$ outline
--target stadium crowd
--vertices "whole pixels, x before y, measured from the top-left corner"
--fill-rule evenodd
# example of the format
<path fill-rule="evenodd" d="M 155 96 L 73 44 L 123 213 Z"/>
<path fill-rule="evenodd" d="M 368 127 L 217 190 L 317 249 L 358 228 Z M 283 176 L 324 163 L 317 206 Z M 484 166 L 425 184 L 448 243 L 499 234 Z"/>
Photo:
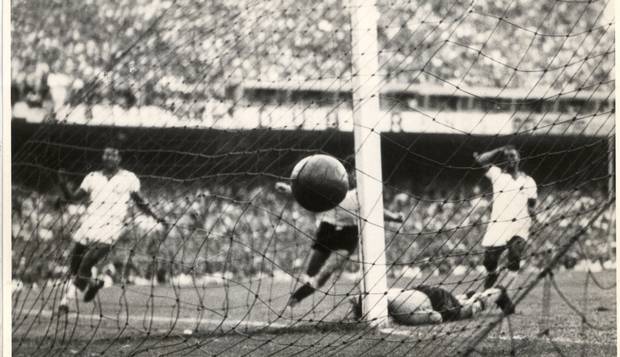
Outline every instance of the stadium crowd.
<path fill-rule="evenodd" d="M 126 117 L 147 118 L 152 126 L 167 114 L 196 120 L 231 110 L 244 81 L 291 82 L 333 81 L 350 79 L 351 25 L 345 0 L 303 2 L 291 0 L 237 1 L 160 0 L 78 1 L 45 0 L 11 1 L 12 59 L 11 96 L 14 114 L 22 107 L 41 108 L 52 118 L 61 119 L 66 116 L 115 118 L 119 112 Z M 406 84 L 451 82 L 461 86 L 551 87 L 563 91 L 605 83 L 613 78 L 613 33 L 602 14 L 604 2 L 478 2 L 378 0 L 379 69 L 387 81 Z M 115 276 L 167 280 L 176 275 L 229 273 L 246 277 L 290 271 L 303 265 L 315 226 L 315 217 L 277 194 L 267 185 L 248 188 L 240 185 L 184 188 L 177 185 L 145 193 L 173 223 L 171 231 L 164 231 L 153 222 L 136 215 L 113 253 Z M 400 192 L 385 199 L 391 209 L 407 213 L 408 218 L 397 235 L 393 224 L 387 225 L 387 254 L 393 276 L 414 268 L 448 273 L 459 267 L 479 267 L 481 255 L 477 248 L 489 210 L 489 197 L 476 188 L 449 199 L 440 191 L 413 195 Z M 31 283 L 64 274 L 71 230 L 78 226 L 83 206 L 59 206 L 53 194 L 27 190 L 13 186 L 13 270 L 16 279 Z M 601 201 L 601 191 L 570 194 L 557 190 L 542 195 L 541 207 L 553 207 L 540 213 L 540 235 L 550 233 L 544 224 L 570 233 L 580 226 L 582 213 Z M 589 260 L 610 261 L 606 240 L 613 226 L 605 215 L 590 226 L 583 248 Z M 552 246 L 562 238 L 545 240 Z"/>
<path fill-rule="evenodd" d="M 12 102 L 45 108 L 51 114 L 65 106 L 86 106 L 79 115 L 92 116 L 93 106 L 128 108 L 157 107 L 185 118 L 199 118 L 207 111 L 221 111 L 220 104 L 238 99 L 230 90 L 246 80 L 275 82 L 349 79 L 350 27 L 347 4 L 343 1 L 300 2 L 292 0 L 238 1 L 233 2 L 185 0 L 152 2 L 143 0 L 65 2 L 64 1 L 12 1 Z M 613 78 L 613 47 L 604 47 L 613 41 L 613 33 L 601 15 L 605 5 L 601 2 L 513 3 L 488 1 L 475 3 L 422 0 L 416 2 L 383 0 L 378 3 L 379 23 L 380 70 L 387 80 L 403 84 L 452 82 L 456 85 L 559 88 L 565 91 L 604 83 Z"/>
<path fill-rule="evenodd" d="M 127 223 L 126 234 L 118 243 L 100 272 L 107 272 L 115 282 L 125 278 L 131 283 L 158 281 L 163 283 L 179 277 L 210 277 L 227 275 L 237 279 L 270 276 L 291 277 L 304 264 L 315 229 L 315 216 L 298 206 L 295 202 L 277 194 L 268 184 L 251 187 L 240 185 L 222 185 L 211 187 L 193 187 L 173 186 L 144 192 L 173 225 L 169 231 L 165 231 L 153 221 L 139 215 L 131 215 Z M 482 252 L 480 245 L 490 208 L 489 196 L 475 188 L 456 197 L 445 197 L 445 191 L 431 192 L 416 196 L 402 192 L 386 196 L 386 208 L 406 213 L 407 218 L 402 228 L 392 223 L 386 225 L 386 250 L 389 274 L 393 277 L 414 277 L 420 273 L 466 275 L 481 268 Z M 28 284 L 58 278 L 66 273 L 71 231 L 77 229 L 84 208 L 79 205 L 62 206 L 58 204 L 57 195 L 26 190 L 13 186 L 13 278 Z M 601 190 L 564 192 L 556 190 L 540 193 L 539 224 L 535 227 L 525 265 L 533 269 L 540 268 L 550 254 L 574 233 L 586 225 L 598 203 L 605 200 Z M 588 226 L 587 233 L 563 260 L 564 268 L 571 268 L 580 262 L 601 266 L 606 262 L 615 260 L 615 249 L 608 246 L 608 237 L 615 234 L 610 215 L 605 214 Z M 346 270 L 352 275 L 360 266 L 351 260 Z"/>

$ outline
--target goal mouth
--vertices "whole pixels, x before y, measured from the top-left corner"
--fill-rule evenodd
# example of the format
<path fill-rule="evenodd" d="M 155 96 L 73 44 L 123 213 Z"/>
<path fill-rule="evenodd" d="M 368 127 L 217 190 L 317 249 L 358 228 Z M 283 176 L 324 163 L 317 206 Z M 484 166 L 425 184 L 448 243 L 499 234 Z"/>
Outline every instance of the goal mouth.
<path fill-rule="evenodd" d="M 6 122 L 4 142 L 11 142 L 11 180 L 10 252 L 4 250 L 2 271 L 12 277 L 10 319 L 14 355 L 127 355 L 310 356 L 511 354 L 528 356 L 574 354 L 606 355 L 617 342 L 615 220 L 615 21 L 609 15 L 612 1 L 372 0 L 297 1 L 293 0 L 167 1 L 114 0 L 80 2 L 12 0 L 10 9 L 11 63 L 11 122 Z M 503 299 L 492 301 L 501 286 Z"/>

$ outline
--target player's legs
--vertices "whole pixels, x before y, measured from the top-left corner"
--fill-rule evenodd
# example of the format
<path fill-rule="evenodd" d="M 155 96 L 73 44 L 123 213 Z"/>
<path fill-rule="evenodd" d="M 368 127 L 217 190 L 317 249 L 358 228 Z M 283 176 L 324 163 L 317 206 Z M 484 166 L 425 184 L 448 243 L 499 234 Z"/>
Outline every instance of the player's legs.
<path fill-rule="evenodd" d="M 485 290 L 490 288 L 494 285 L 498 278 L 498 274 L 497 270 L 499 259 L 502 253 L 506 248 L 506 246 L 491 246 L 485 248 L 483 264 L 487 272 L 487 275 L 485 279 L 484 286 Z"/>
<path fill-rule="evenodd" d="M 520 267 L 520 261 L 526 246 L 526 242 L 524 238 L 517 236 L 513 236 L 507 245 L 507 255 L 508 261 L 507 265 L 508 273 L 505 280 L 503 283 L 507 290 L 511 291 L 513 288 L 517 281 L 517 277 Z"/>
<path fill-rule="evenodd" d="M 316 239 L 306 272 L 301 278 L 303 285 L 294 292 L 288 302 L 288 306 L 294 306 L 326 283 L 334 272 L 341 271 L 345 263 L 353 253 L 357 246 L 357 226 L 345 227 L 339 227 L 322 221 L 317 230 Z"/>
<path fill-rule="evenodd" d="M 337 250 L 331 254 L 329 258 L 325 263 L 323 268 L 319 273 L 317 279 L 317 287 L 322 287 L 329 279 L 334 273 L 341 274 L 346 263 L 350 258 L 350 253 L 345 250 Z"/>
<path fill-rule="evenodd" d="M 69 269 L 70 279 L 64 284 L 62 297 L 59 306 L 59 312 L 64 313 L 68 312 L 68 305 L 70 301 L 76 298 L 81 299 L 83 292 L 77 290 L 75 285 L 74 280 L 78 273 L 80 265 L 87 250 L 87 246 L 78 242 L 75 242 L 69 255 Z"/>
<path fill-rule="evenodd" d="M 318 286 L 317 276 L 330 256 L 332 252 L 318 249 L 313 249 L 310 258 L 305 274 L 301 276 L 300 279 L 303 285 L 298 288 L 292 295 L 288 303 L 289 306 L 294 306 L 302 300 L 313 293 Z"/>
<path fill-rule="evenodd" d="M 343 267 L 350 256 L 349 252 L 344 250 L 339 250 L 330 253 L 314 250 L 305 276 L 304 277 L 304 284 L 294 292 L 289 303 L 290 306 L 293 306 L 311 294 L 317 289 L 325 285 L 334 273 L 341 272 Z"/>
<path fill-rule="evenodd" d="M 356 320 L 360 320 L 362 317 L 362 306 L 361 295 L 348 296 L 347 301 L 350 303 L 351 307 L 349 314 Z"/>
<path fill-rule="evenodd" d="M 84 297 L 85 302 L 92 300 L 98 291 L 103 286 L 103 282 L 101 281 L 91 279 L 91 271 L 94 266 L 106 256 L 108 255 L 111 249 L 111 245 L 109 244 L 96 242 L 98 243 L 93 243 L 84 256 L 80 265 L 77 276 L 75 277 L 74 284 L 79 290 L 84 291 L 87 287 Z"/>
<path fill-rule="evenodd" d="M 87 246 L 82 244 L 78 242 L 75 242 L 70 254 L 69 259 L 70 263 L 69 268 L 69 272 L 72 277 L 78 274 L 78 270 L 84 256 L 87 250 Z"/>

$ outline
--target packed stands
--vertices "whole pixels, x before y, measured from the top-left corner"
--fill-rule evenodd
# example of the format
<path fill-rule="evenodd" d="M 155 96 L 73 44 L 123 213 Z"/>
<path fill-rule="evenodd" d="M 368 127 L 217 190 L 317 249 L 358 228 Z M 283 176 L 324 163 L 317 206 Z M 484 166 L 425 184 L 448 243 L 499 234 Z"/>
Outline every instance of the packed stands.
<path fill-rule="evenodd" d="M 170 111 L 181 117 L 200 118 L 206 110 L 220 110 L 218 103 L 237 100 L 234 90 L 242 81 L 287 82 L 349 79 L 350 25 L 345 1 L 299 2 L 291 0 L 247 1 L 230 2 L 185 0 L 152 2 L 140 0 L 68 2 L 12 1 L 12 100 L 34 106 L 58 111 L 64 106 L 88 105 L 83 114 L 90 115 L 90 106 L 98 104 L 123 108 L 153 106 Z M 405 84 L 421 83 L 460 86 L 524 87 L 553 88 L 564 91 L 606 85 L 613 79 L 613 38 L 609 38 L 603 2 L 514 3 L 508 6 L 508 2 L 480 3 L 441 1 L 393 2 L 379 1 L 379 51 L 380 71 L 387 81 Z M 540 14 L 549 14 L 542 22 Z"/>
<path fill-rule="evenodd" d="M 174 186 L 146 192 L 149 199 L 175 224 L 171 232 L 165 232 L 154 222 L 141 216 L 129 217 L 127 233 L 114 250 L 112 261 L 116 267 L 115 279 L 120 280 L 123 273 L 132 281 L 158 277 L 161 283 L 181 274 L 198 276 L 229 273 L 238 278 L 251 278 L 258 274 L 292 272 L 301 266 L 316 228 L 314 215 L 274 191 L 268 184 L 248 188 L 243 186 L 191 187 Z M 480 269 L 482 252 L 479 246 L 490 213 L 489 196 L 478 188 L 447 200 L 439 189 L 421 197 L 402 192 L 386 198 L 386 207 L 408 213 L 408 218 L 399 233 L 395 233 L 397 226 L 389 223 L 386 227 L 387 260 L 391 276 L 408 275 L 415 267 L 419 274 L 458 274 L 458 269 Z M 62 206 L 57 204 L 57 195 L 26 191 L 14 185 L 13 196 L 14 278 L 30 283 L 61 276 L 66 270 L 66 255 L 70 241 L 70 231 L 77 228 L 83 207 L 78 205 Z M 534 228 L 532 244 L 546 249 L 532 249 L 537 253 L 525 260 L 530 268 L 541 266 L 544 257 L 539 253 L 555 247 L 545 245 L 546 240 L 560 244 L 559 234 L 567 239 L 588 222 L 581 222 L 581 217 L 605 197 L 601 190 L 563 192 L 556 189 L 540 193 L 538 228 Z M 570 269 L 580 261 L 594 262 L 600 266 L 615 258 L 607 239 L 615 228 L 610 215 L 603 215 L 590 226 L 581 247 L 573 250 L 564 261 Z M 49 254 L 55 259 L 28 259 L 34 253 Z M 544 230 L 545 223 L 553 225 L 553 240 L 544 237 L 552 231 Z M 26 267 L 19 264 L 26 259 L 37 263 Z M 234 257 L 235 265 L 226 264 L 228 254 Z M 351 262 L 348 269 L 353 272 L 359 266 Z M 153 271 L 153 255 L 157 264 Z"/>

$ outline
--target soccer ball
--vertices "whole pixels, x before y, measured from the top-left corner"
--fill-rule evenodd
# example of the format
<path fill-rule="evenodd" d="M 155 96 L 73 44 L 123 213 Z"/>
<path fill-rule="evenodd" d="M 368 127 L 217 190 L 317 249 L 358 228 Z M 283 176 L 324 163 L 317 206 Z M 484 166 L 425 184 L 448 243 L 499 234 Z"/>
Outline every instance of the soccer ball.
<path fill-rule="evenodd" d="M 349 188 L 347 171 L 343 165 L 333 156 L 319 154 L 307 157 L 298 162 L 294 168 L 291 175 L 291 187 L 293 195 L 299 204 L 306 209 L 313 212 L 321 212 L 334 208 L 344 199 Z"/>

